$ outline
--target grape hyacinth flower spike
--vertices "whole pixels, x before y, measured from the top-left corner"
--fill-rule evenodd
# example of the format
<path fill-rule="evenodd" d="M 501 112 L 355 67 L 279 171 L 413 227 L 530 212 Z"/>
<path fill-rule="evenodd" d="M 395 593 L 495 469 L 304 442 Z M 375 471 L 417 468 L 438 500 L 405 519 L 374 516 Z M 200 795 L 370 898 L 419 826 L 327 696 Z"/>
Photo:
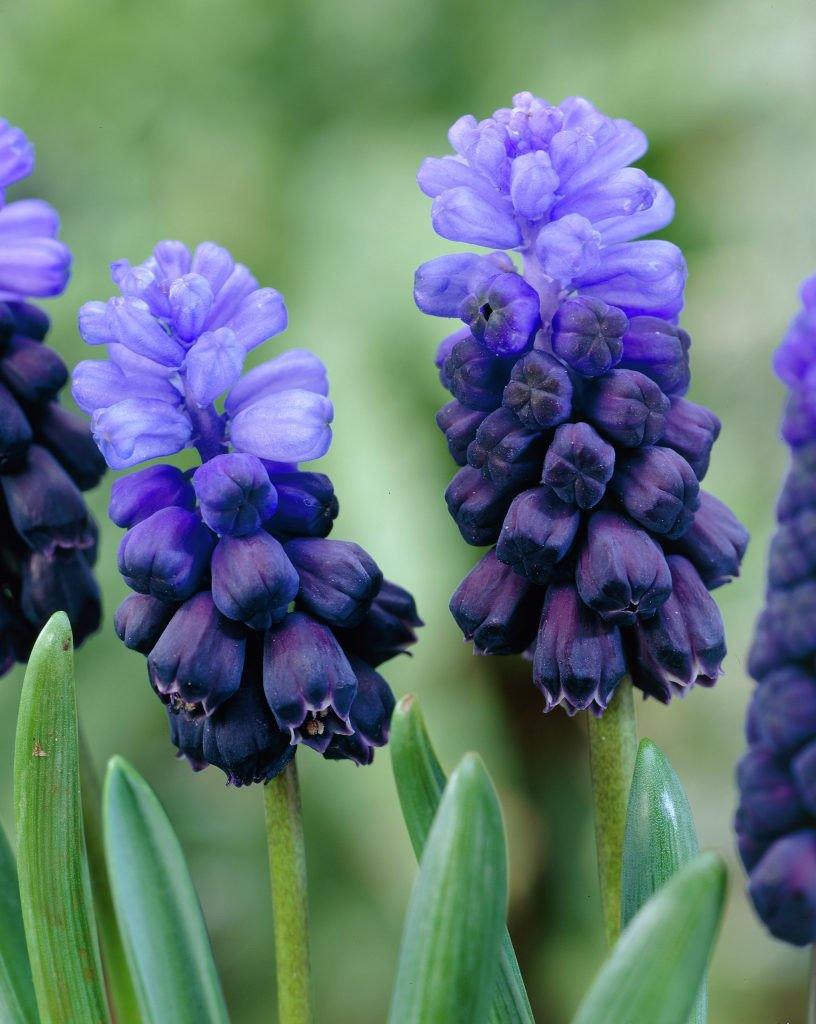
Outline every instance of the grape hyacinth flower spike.
<path fill-rule="evenodd" d="M 0 118 L 0 539 L 0 675 L 28 658 L 36 636 L 53 613 L 63 609 L 69 617 L 76 645 L 97 629 L 101 613 L 99 593 L 92 571 L 96 555 L 96 526 L 81 494 L 97 484 L 106 468 L 82 419 L 59 404 L 59 394 L 69 377 L 63 361 L 44 341 L 50 325 L 47 315 L 27 300 L 53 297 L 64 291 L 70 277 L 71 253 L 57 237 L 60 222 L 56 210 L 39 198 L 6 202 L 5 190 L 34 171 L 34 147 L 21 130 Z"/>
<path fill-rule="evenodd" d="M 420 311 L 460 323 L 439 345 L 436 363 L 451 400 L 436 415 L 458 469 L 446 492 L 447 505 L 466 543 L 490 549 L 457 589 L 450 603 L 453 617 L 479 654 L 526 654 L 546 709 L 589 710 L 602 717 L 615 696 L 631 710 L 629 679 L 646 695 L 666 703 L 697 685 L 714 685 L 726 651 L 722 619 L 709 591 L 737 576 L 748 536 L 728 508 L 700 488 L 721 425 L 714 414 L 684 397 L 690 382 L 688 334 L 678 325 L 687 271 L 682 252 L 669 241 L 641 238 L 667 226 L 675 205 L 666 187 L 630 165 L 647 151 L 646 136 L 630 122 L 605 116 L 584 98 L 570 98 L 555 107 L 525 91 L 482 122 L 464 115 L 448 131 L 453 154 L 425 160 L 417 176 L 421 190 L 432 199 L 432 225 L 443 238 L 492 251 L 459 252 L 434 259 L 418 267 L 414 293 Z M 624 801 L 634 757 L 633 726 L 618 768 Z"/>
<path fill-rule="evenodd" d="M 107 350 L 108 359 L 80 362 L 73 375 L 73 397 L 91 417 L 93 436 L 111 468 L 134 470 L 113 483 L 109 512 L 113 522 L 126 530 L 119 549 L 119 570 L 133 592 L 116 611 L 115 627 L 124 644 L 146 655 L 151 686 L 167 707 L 172 741 L 196 769 L 215 764 L 235 786 L 271 780 L 287 766 L 300 744 L 326 757 L 368 764 L 386 739 L 394 699 L 377 666 L 412 645 L 419 622 L 411 595 L 384 577 L 373 559 L 358 545 L 328 538 L 339 506 L 327 476 L 298 466 L 324 455 L 330 444 L 333 412 L 324 365 L 308 350 L 291 349 L 244 373 L 246 354 L 287 327 L 287 313 L 281 294 L 258 283 L 225 249 L 207 241 L 192 251 L 178 241 L 165 241 L 139 266 L 122 259 L 111 266 L 121 296 L 81 307 L 78 328 L 87 343 Z M 196 449 L 201 464 L 185 471 L 165 461 L 139 464 Z"/>
<path fill-rule="evenodd" d="M 746 727 L 748 748 L 737 769 L 740 800 L 735 821 L 739 848 L 749 880 L 749 894 L 760 917 L 774 937 L 796 945 L 816 943 L 816 671 L 816 409 L 813 386 L 816 370 L 816 280 L 815 276 L 802 285 L 802 306 L 775 355 L 774 368 L 789 390 L 781 431 L 791 450 L 790 466 L 777 503 L 777 529 L 769 546 L 766 603 L 756 625 L 748 668 L 757 685 L 749 706 Z"/>

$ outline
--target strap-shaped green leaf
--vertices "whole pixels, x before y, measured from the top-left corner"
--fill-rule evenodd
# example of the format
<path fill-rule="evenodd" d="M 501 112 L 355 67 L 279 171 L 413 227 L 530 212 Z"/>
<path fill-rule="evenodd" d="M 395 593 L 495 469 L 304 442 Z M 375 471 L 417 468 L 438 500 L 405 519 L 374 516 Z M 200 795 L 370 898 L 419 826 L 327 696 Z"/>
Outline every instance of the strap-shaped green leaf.
<path fill-rule="evenodd" d="M 506 853 L 501 811 L 494 788 L 479 757 L 469 753 L 451 775 L 425 846 L 406 916 L 388 1024 L 485 1024 L 488 1018 L 507 901 Z"/>
<path fill-rule="evenodd" d="M 32 651 L 22 690 L 16 736 L 14 778 L 17 854 L 21 905 L 34 987 L 42 1024 L 105 1024 L 109 1021 L 93 912 L 81 813 L 76 709 L 71 630 L 67 617 L 60 611 L 47 622 Z"/>
<path fill-rule="evenodd" d="M 0 826 L 0 1020 L 9 1024 L 35 1024 L 39 1019 L 27 950 L 20 903 L 17 872 L 13 854 L 4 830 Z"/>
<path fill-rule="evenodd" d="M 689 803 L 681 783 L 669 760 L 651 740 L 644 739 L 639 746 L 629 798 L 622 872 L 621 905 L 621 920 L 624 928 L 641 907 L 681 867 L 693 859 L 699 853 L 699 844 Z M 707 1017 L 707 992 L 704 980 L 689 1019 L 689 1024 L 705 1024 Z"/>
<path fill-rule="evenodd" d="M 726 885 L 726 871 L 722 858 L 711 852 L 701 855 L 681 869 L 641 909 L 622 933 L 573 1020 L 573 1024 L 679 1024 L 687 1019 L 699 991 L 722 916 Z"/>
<path fill-rule="evenodd" d="M 431 743 L 418 700 L 411 694 L 399 701 L 393 717 L 390 746 L 394 776 L 404 819 L 416 857 L 420 858 L 447 781 Z M 534 1024 L 534 1019 L 510 937 L 505 926 L 500 949 L 499 962 L 489 1019 L 490 1024 Z"/>
<path fill-rule="evenodd" d="M 104 819 L 105 845 L 113 897 L 120 929 L 144 1019 L 147 1024 L 227 1024 L 228 1016 L 201 909 L 182 851 L 166 813 L 145 780 L 124 759 L 115 756 L 109 764 L 104 792 Z"/>

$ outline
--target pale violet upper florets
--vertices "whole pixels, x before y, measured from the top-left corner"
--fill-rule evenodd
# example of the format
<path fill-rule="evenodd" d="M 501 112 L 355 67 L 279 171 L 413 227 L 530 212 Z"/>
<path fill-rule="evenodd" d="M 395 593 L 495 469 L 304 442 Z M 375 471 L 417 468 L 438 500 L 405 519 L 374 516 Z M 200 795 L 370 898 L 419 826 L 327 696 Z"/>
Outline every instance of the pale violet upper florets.
<path fill-rule="evenodd" d="M 288 316 L 282 296 L 273 288 L 260 288 L 254 277 L 223 248 L 207 241 L 192 251 L 178 241 L 159 242 L 149 260 L 134 267 L 125 259 L 112 264 L 112 277 L 122 296 L 103 302 L 87 302 L 79 312 L 79 330 L 87 344 L 107 346 L 108 361 L 82 361 L 73 374 L 73 393 L 78 404 L 92 416 L 92 431 L 109 465 L 118 470 L 195 445 L 205 459 L 230 448 L 276 462 L 296 463 L 321 457 L 330 447 L 332 411 L 324 365 L 312 354 L 301 349 L 288 352 L 243 375 L 247 352 L 286 329 Z M 223 412 L 213 404 L 226 394 Z"/>

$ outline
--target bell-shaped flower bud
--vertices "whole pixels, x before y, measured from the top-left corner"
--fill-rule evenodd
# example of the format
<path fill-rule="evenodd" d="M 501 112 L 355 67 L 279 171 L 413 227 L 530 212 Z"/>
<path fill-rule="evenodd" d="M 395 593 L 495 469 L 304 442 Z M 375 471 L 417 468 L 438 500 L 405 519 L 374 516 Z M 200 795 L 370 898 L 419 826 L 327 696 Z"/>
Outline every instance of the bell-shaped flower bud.
<path fill-rule="evenodd" d="M 442 372 L 445 383 L 455 398 L 468 408 L 489 411 L 497 408 L 501 405 L 503 390 L 509 379 L 513 364 L 513 360 L 497 357 L 472 336 L 456 342 L 443 364 Z"/>
<path fill-rule="evenodd" d="M 774 587 L 789 587 L 813 576 L 816 571 L 816 509 L 806 508 L 781 524 L 771 540 L 768 558 L 768 577 L 770 585 Z"/>
<path fill-rule="evenodd" d="M 148 656 L 148 668 L 151 684 L 164 701 L 171 706 L 190 712 L 198 711 L 209 715 L 236 693 L 240 685 L 244 664 L 246 644 L 246 632 L 219 612 L 209 592 L 202 591 L 185 602 L 175 613 Z"/>
<path fill-rule="evenodd" d="M 753 746 L 742 756 L 737 769 L 737 779 L 740 791 L 740 802 L 736 816 L 736 825 L 741 832 L 761 838 L 770 838 L 805 824 L 807 815 L 785 760 L 769 749 L 761 746 Z"/>
<path fill-rule="evenodd" d="M 468 448 L 467 457 L 469 465 L 482 471 L 484 476 L 498 486 L 508 488 L 516 488 L 536 481 L 540 474 L 545 447 L 545 439 L 539 431 L 531 431 L 524 428 L 512 410 L 502 407 L 489 414 L 478 428 L 475 438 Z"/>
<path fill-rule="evenodd" d="M 551 344 L 554 353 L 574 370 L 586 377 L 594 377 L 604 374 L 619 363 L 623 349 L 622 338 L 628 323 L 626 316 L 618 309 L 608 305 L 599 299 L 579 296 L 567 300 L 560 305 L 553 319 Z"/>
<path fill-rule="evenodd" d="M 350 711 L 349 720 L 353 731 L 349 736 L 337 732 L 323 755 L 329 760 L 350 760 L 362 767 L 373 762 L 375 748 L 384 746 L 388 741 L 391 717 L 395 706 L 395 698 L 386 681 L 370 665 L 358 658 L 351 658 L 351 664 L 357 679 L 357 690 Z"/>
<path fill-rule="evenodd" d="M 418 615 L 414 599 L 410 593 L 391 581 L 384 580 L 369 610 L 363 619 L 355 628 L 336 631 L 336 637 L 344 650 L 363 659 L 368 664 L 375 667 L 401 653 L 407 653 L 407 648 L 417 642 L 416 629 L 424 624 Z"/>
<path fill-rule="evenodd" d="M 633 683 L 665 704 L 694 685 L 713 686 L 721 673 L 721 665 L 726 653 L 723 622 L 718 608 L 693 566 L 684 558 L 675 555 L 668 558 L 672 579 L 672 592 L 651 618 L 639 620 L 632 633 L 633 655 L 630 660 Z"/>
<path fill-rule="evenodd" d="M 581 405 L 586 417 L 604 436 L 625 447 L 637 447 L 653 444 L 663 436 L 670 405 L 669 400 L 652 380 L 637 371 L 616 369 L 601 377 L 587 382 L 582 394 Z"/>
<path fill-rule="evenodd" d="M 89 490 L 97 485 L 106 471 L 106 464 L 89 431 L 87 423 L 79 416 L 52 401 L 38 409 L 32 420 L 39 443 L 54 455 L 80 490 Z"/>
<path fill-rule="evenodd" d="M 557 428 L 544 460 L 542 482 L 550 486 L 562 500 L 584 509 L 592 508 L 602 500 L 615 468 L 615 449 L 602 439 L 588 423 L 565 423 Z"/>
<path fill-rule="evenodd" d="M 303 743 L 323 754 L 336 734 L 350 735 L 349 713 L 357 690 L 357 681 L 354 671 L 331 630 L 305 614 L 296 612 L 286 616 L 281 624 L 269 630 L 264 638 L 263 681 L 266 700 L 280 728 L 289 731 L 291 743 Z"/>
<path fill-rule="evenodd" d="M 777 840 L 752 870 L 750 876 L 749 893 L 759 915 L 771 933 L 779 939 L 802 947 L 816 941 L 816 833 L 811 829 L 803 829 Z"/>
<path fill-rule="evenodd" d="M 674 539 L 683 535 L 690 526 L 699 504 L 699 483 L 688 463 L 674 450 L 661 447 L 645 447 L 626 454 L 619 453 L 615 473 L 610 484 L 610 490 L 619 500 L 632 518 L 652 532 Z"/>
<path fill-rule="evenodd" d="M 586 536 L 576 567 L 576 582 L 582 601 L 607 621 L 622 626 L 633 625 L 639 618 L 650 617 L 666 601 L 672 591 L 672 577 L 661 547 L 644 531 L 635 526 L 627 517 L 610 512 L 596 512 L 589 517 Z"/>
<path fill-rule="evenodd" d="M 25 468 L 16 473 L 0 476 L 0 485 L 6 500 L 10 517 L 18 534 L 33 549 L 50 556 L 59 548 L 81 548 L 90 546 L 93 540 L 90 527 L 88 510 L 77 487 L 50 453 L 40 445 L 31 445 Z"/>
<path fill-rule="evenodd" d="M 17 469 L 24 464 L 33 436 L 30 424 L 17 401 L 7 388 L 0 384 L 0 471 L 5 473 Z"/>
<path fill-rule="evenodd" d="M 251 535 L 235 537 L 227 535 L 220 538 L 213 551 L 211 565 L 213 601 L 221 613 L 231 619 L 243 622 L 252 629 L 263 630 L 282 620 L 298 591 L 298 574 L 278 541 L 263 530 Z"/>
<path fill-rule="evenodd" d="M 56 397 L 68 379 L 68 371 L 62 359 L 48 346 L 24 337 L 17 336 L 9 339 L 2 351 L 0 362 L 0 377 L 17 398 L 29 404 L 40 404 Z"/>
<path fill-rule="evenodd" d="M 228 784 L 238 787 L 265 782 L 281 773 L 293 758 L 296 748 L 290 742 L 289 733 L 279 728 L 266 702 L 260 680 L 260 666 L 254 657 L 248 656 L 241 685 L 235 695 L 209 717 L 180 710 L 171 711 L 168 716 L 172 742 L 196 771 L 211 764 L 226 773 Z"/>
<path fill-rule="evenodd" d="M 500 356 L 518 354 L 528 349 L 541 325 L 538 292 L 517 273 L 503 273 L 492 279 L 486 287 L 465 297 L 459 314 L 464 323 L 469 327 L 474 337 L 493 353 Z"/>
<path fill-rule="evenodd" d="M 674 397 L 671 402 L 671 407 L 665 417 L 665 425 L 660 441 L 661 445 L 675 450 L 689 463 L 698 480 L 702 480 L 708 469 L 713 445 L 720 433 L 721 423 L 717 416 L 706 408 L 679 397 Z"/>
<path fill-rule="evenodd" d="M 178 605 L 160 600 L 149 595 L 141 594 L 130 594 L 117 608 L 114 618 L 114 628 L 121 641 L 130 649 L 148 655 L 156 644 L 177 609 Z"/>
<path fill-rule="evenodd" d="M 203 521 L 218 535 L 242 536 L 256 533 L 264 522 L 273 515 L 277 506 L 277 494 L 261 461 L 253 455 L 236 452 L 218 455 L 201 465 L 193 474 L 192 485 L 198 500 Z"/>
<path fill-rule="evenodd" d="M 111 519 L 117 526 L 128 529 L 162 509 L 173 506 L 191 511 L 195 508 L 195 494 L 188 475 L 176 467 L 165 464 L 157 464 L 120 478 L 112 484 L 108 512 Z"/>
<path fill-rule="evenodd" d="M 450 610 L 466 639 L 472 640 L 476 651 L 485 654 L 503 654 L 520 653 L 527 648 L 535 635 L 543 596 L 540 590 L 498 560 L 495 550 L 491 550 L 477 564 L 460 584 L 450 600 Z"/>
<path fill-rule="evenodd" d="M 726 505 L 710 493 L 700 491 L 700 508 L 695 513 L 691 526 L 673 544 L 674 548 L 692 562 L 709 590 L 717 588 L 737 576 L 749 541 L 749 533 Z"/>
<path fill-rule="evenodd" d="M 510 505 L 513 495 L 512 488 L 500 487 L 484 477 L 481 471 L 470 466 L 464 466 L 453 478 L 445 493 L 445 499 L 450 513 L 466 542 L 475 546 L 483 546 L 494 543 L 498 539 L 504 517 Z"/>
<path fill-rule="evenodd" d="M 118 555 L 118 567 L 127 585 L 137 592 L 148 594 L 163 600 L 182 602 L 193 596 L 205 581 L 215 537 L 195 513 L 175 506 L 159 510 L 138 523 L 121 539 Z"/>
<path fill-rule="evenodd" d="M 517 361 L 513 368 L 510 380 L 503 392 L 503 405 L 513 411 L 523 426 L 531 430 L 544 430 L 568 420 L 572 410 L 573 386 L 569 373 L 564 365 L 545 352 L 532 351 Z"/>
<path fill-rule="evenodd" d="M 620 367 L 639 371 L 654 380 L 666 395 L 683 395 L 688 389 L 690 378 L 689 356 L 690 338 L 684 330 L 665 320 L 651 316 L 636 316 L 631 319 L 623 337 Z"/>
<path fill-rule="evenodd" d="M 751 704 L 753 720 L 756 724 L 756 736 L 752 742 L 766 746 L 781 754 L 789 755 L 811 741 L 816 734 L 816 677 L 801 666 L 790 665 L 769 673 L 754 693 Z"/>
<path fill-rule="evenodd" d="M 606 622 L 583 604 L 573 584 L 558 584 L 548 588 L 540 621 L 533 659 L 533 681 L 543 694 L 547 711 L 562 703 L 568 713 L 589 708 L 596 710 L 605 709 L 616 687 L 627 671 L 620 631 L 615 625 Z"/>
<path fill-rule="evenodd" d="M 778 499 L 776 512 L 779 522 L 783 522 L 806 508 L 816 507 L 816 441 L 793 449 L 791 456 L 791 465 Z"/>
<path fill-rule="evenodd" d="M 468 409 L 457 400 L 453 400 L 440 409 L 436 416 L 436 423 L 445 436 L 450 454 L 458 465 L 463 466 L 467 464 L 467 450 L 470 443 L 474 440 L 479 427 L 486 415 L 484 411 Z"/>
<path fill-rule="evenodd" d="M 554 566 L 566 556 L 572 545 L 580 525 L 581 515 L 576 506 L 564 502 L 546 485 L 522 492 L 514 498 L 504 520 L 496 550 L 498 559 L 535 584 L 542 585 L 549 581 Z"/>
<path fill-rule="evenodd" d="M 382 584 L 382 573 L 372 558 L 360 547 L 354 543 L 315 538 L 298 538 L 285 543 L 285 550 L 300 577 L 299 604 L 318 618 L 338 627 L 346 628 L 358 625 L 367 613 Z"/>
<path fill-rule="evenodd" d="M 302 536 L 324 537 L 330 533 L 339 508 L 331 480 L 324 474 L 308 472 L 284 472 L 268 471 L 269 478 L 277 492 L 278 500 L 277 509 L 267 525 L 270 530 L 278 535 L 294 534 Z"/>
<path fill-rule="evenodd" d="M 20 595 L 20 607 L 26 619 L 38 628 L 56 612 L 62 610 L 67 614 L 71 625 L 75 646 L 79 646 L 87 637 L 99 628 L 101 617 L 101 604 L 99 590 L 87 560 L 81 551 L 58 549 L 52 556 L 39 551 L 31 552 L 23 562 Z"/>

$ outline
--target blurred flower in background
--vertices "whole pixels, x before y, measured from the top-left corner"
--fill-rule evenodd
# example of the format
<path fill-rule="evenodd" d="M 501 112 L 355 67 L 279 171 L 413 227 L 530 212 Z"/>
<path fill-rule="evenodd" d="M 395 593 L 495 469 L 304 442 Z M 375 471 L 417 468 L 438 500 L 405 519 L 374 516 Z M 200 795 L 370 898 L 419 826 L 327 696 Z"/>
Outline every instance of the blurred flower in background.
<path fill-rule="evenodd" d="M 782 434 L 791 446 L 791 462 L 777 505 L 777 529 L 769 546 L 766 603 L 757 624 L 748 666 L 757 684 L 749 707 L 746 729 L 749 748 L 737 767 L 740 796 L 736 825 L 740 854 L 749 877 L 749 894 L 760 917 L 774 936 L 799 946 L 816 942 L 816 674 L 816 460 L 816 276 L 802 285 L 802 307 L 774 356 L 774 368 L 790 391 L 782 422 Z"/>
<path fill-rule="evenodd" d="M 59 404 L 58 395 L 69 377 L 63 361 L 44 341 L 50 325 L 47 315 L 25 300 L 59 295 L 67 286 L 71 265 L 71 251 L 57 239 L 59 219 L 55 209 L 40 199 L 23 199 L 6 204 L 5 189 L 30 175 L 34 169 L 34 148 L 23 131 L 0 119 L 0 675 L 17 662 L 26 662 L 38 632 L 56 610 L 66 610 L 78 645 L 100 625 L 100 598 L 92 570 L 96 555 L 97 528 L 80 492 L 96 486 L 105 468 L 82 420 Z"/>
<path fill-rule="evenodd" d="M 238 787 L 279 775 L 302 743 L 326 757 L 370 764 L 375 748 L 385 744 L 395 699 L 376 667 L 413 644 L 419 620 L 410 594 L 384 579 L 375 561 L 357 544 L 327 539 L 339 507 L 327 476 L 300 470 L 298 464 L 320 458 L 330 447 L 333 412 L 324 365 L 307 350 L 290 350 L 244 373 L 246 354 L 287 327 L 287 313 L 281 294 L 258 283 L 225 249 L 207 241 L 191 252 L 181 242 L 163 241 L 142 265 L 114 262 L 111 274 L 122 296 L 82 306 L 78 327 L 86 343 L 106 348 L 108 359 L 81 361 L 73 375 L 73 397 L 90 416 L 94 438 L 110 466 L 119 470 L 195 448 L 202 464 L 188 472 L 161 461 L 119 479 L 112 487 L 109 515 L 126 532 L 119 547 L 119 571 L 134 593 L 119 606 L 114 624 L 125 645 L 146 655 L 151 684 L 168 709 L 172 741 L 196 770 L 214 764 Z"/>
<path fill-rule="evenodd" d="M 666 703 L 695 684 L 714 685 L 726 652 L 722 619 L 709 591 L 737 576 L 749 536 L 728 508 L 700 488 L 721 423 L 712 412 L 683 398 L 689 386 L 689 336 L 678 326 L 687 269 L 680 249 L 667 240 L 636 240 L 668 225 L 675 205 L 665 187 L 631 166 L 648 148 L 644 134 L 627 120 L 608 118 L 581 97 L 553 106 L 527 92 L 484 121 L 462 116 L 448 132 L 455 155 L 424 160 L 417 177 L 422 190 L 433 198 L 432 221 L 437 233 L 451 240 L 503 250 L 484 256 L 469 252 L 435 258 L 417 270 L 414 296 L 421 311 L 464 323 L 438 347 L 440 379 L 454 397 L 436 416 L 459 470 L 445 493 L 448 507 L 467 543 L 493 546 L 458 588 L 450 604 L 455 620 L 479 654 L 526 654 L 546 706 L 602 713 L 626 673 L 644 693 Z M 518 267 L 507 251 L 519 253 Z"/>

